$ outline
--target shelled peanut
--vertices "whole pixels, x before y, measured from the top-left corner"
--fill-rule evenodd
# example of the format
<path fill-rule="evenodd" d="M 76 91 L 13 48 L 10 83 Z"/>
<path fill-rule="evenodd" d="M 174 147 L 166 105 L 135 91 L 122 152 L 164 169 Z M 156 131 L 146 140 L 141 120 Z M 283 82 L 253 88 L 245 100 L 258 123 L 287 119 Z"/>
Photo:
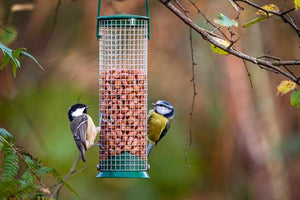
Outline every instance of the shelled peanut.
<path fill-rule="evenodd" d="M 102 70 L 100 73 L 100 112 L 103 113 L 103 121 L 101 127 L 100 138 L 100 142 L 104 147 L 104 149 L 100 150 L 100 159 L 102 160 L 114 155 L 119 155 L 124 152 L 128 152 L 141 158 L 146 160 L 146 137 L 147 125 L 146 121 L 147 97 L 147 82 L 146 71 L 142 70 Z"/>

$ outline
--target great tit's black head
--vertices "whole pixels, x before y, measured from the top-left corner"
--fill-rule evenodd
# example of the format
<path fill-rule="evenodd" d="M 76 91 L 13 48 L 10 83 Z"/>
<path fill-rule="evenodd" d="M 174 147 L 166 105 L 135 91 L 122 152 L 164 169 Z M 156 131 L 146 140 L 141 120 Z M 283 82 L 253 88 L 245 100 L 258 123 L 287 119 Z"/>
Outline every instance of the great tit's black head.
<path fill-rule="evenodd" d="M 155 112 L 156 112 L 162 115 L 167 118 L 172 119 L 174 117 L 175 113 L 175 111 L 172 105 L 168 102 L 164 100 L 158 100 L 157 102 L 152 104 L 154 106 L 155 110 Z"/>
<path fill-rule="evenodd" d="M 84 105 L 86 104 L 78 103 L 73 105 L 69 108 L 68 115 L 69 121 L 71 121 L 76 117 L 83 115 L 85 112 L 85 114 L 87 113 L 87 109 L 91 106 Z"/>

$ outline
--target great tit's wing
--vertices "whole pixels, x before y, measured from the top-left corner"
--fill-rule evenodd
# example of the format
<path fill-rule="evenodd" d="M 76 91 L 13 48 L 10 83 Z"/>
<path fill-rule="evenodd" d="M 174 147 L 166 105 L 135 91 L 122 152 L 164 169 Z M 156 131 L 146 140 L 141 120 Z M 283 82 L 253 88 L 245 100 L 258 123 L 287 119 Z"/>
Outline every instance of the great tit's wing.
<path fill-rule="evenodd" d="M 74 135 L 74 139 L 77 145 L 77 146 L 82 145 L 84 146 L 85 151 L 87 150 L 86 141 L 87 133 L 87 129 L 88 119 L 87 115 L 83 115 L 79 118 L 81 118 L 78 122 L 78 124 L 76 128 L 76 131 Z"/>

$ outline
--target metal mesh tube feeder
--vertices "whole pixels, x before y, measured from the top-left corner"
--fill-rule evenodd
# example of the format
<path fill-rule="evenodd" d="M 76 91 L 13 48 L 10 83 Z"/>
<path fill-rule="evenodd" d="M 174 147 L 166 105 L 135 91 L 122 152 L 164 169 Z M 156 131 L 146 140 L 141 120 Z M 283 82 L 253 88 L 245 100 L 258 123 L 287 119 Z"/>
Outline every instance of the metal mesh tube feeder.
<path fill-rule="evenodd" d="M 146 4 L 147 16 L 143 16 L 122 14 L 107 16 L 100 16 L 101 0 L 99 0 L 98 5 L 97 30 L 97 38 L 99 42 L 99 121 L 101 128 L 99 142 L 102 146 L 99 151 L 98 178 L 149 178 L 147 171 L 148 166 L 146 153 L 147 143 L 146 139 L 147 131 L 147 62 L 149 31 L 149 20 L 148 1 L 146 0 Z"/>

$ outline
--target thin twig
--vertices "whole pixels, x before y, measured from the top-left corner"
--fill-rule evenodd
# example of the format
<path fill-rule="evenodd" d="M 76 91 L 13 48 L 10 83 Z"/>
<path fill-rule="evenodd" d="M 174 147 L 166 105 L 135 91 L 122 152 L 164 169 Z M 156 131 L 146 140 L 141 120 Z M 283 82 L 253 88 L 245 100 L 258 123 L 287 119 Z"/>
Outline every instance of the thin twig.
<path fill-rule="evenodd" d="M 216 30 L 218 30 L 218 32 L 222 34 L 228 41 L 229 39 L 226 35 L 221 29 L 221 27 L 217 26 L 211 22 L 199 8 L 193 0 L 189 0 L 189 1 L 197 11 L 198 15 L 199 14 L 205 19 L 206 23 L 210 24 L 214 29 L 213 32 Z"/>
<path fill-rule="evenodd" d="M 256 58 L 265 58 L 272 59 L 277 61 L 281 61 L 282 60 L 281 59 L 275 56 L 270 55 L 266 54 L 263 55 Z M 298 80 L 298 78 L 284 63 L 283 61 L 283 63 L 281 62 L 281 64 L 292 76 Z"/>
<path fill-rule="evenodd" d="M 12 32 L 8 30 L 5 26 L 1 25 L 0 26 L 5 32 L 6 32 L 10 34 L 12 34 Z"/>
<path fill-rule="evenodd" d="M 191 167 L 191 163 L 190 165 L 188 154 L 190 153 L 188 151 L 192 144 L 192 127 L 194 108 L 196 95 L 197 95 L 196 89 L 195 72 L 195 66 L 198 64 L 195 62 L 194 53 L 193 38 L 192 33 L 192 29 L 190 26 L 189 31 L 189 38 L 191 51 L 192 77 L 191 81 L 193 85 L 193 92 L 192 103 L 190 112 L 189 127 L 189 133 L 186 140 L 185 149 L 185 162 L 187 163 L 188 167 Z M 188 16 L 189 12 L 182 6 L 178 0 L 174 0 L 188 18 Z"/>
<path fill-rule="evenodd" d="M 85 166 L 85 167 L 81 169 L 76 171 L 76 168 L 78 164 L 80 159 L 80 155 L 78 155 L 77 159 L 75 161 L 69 171 L 65 176 L 62 181 L 62 182 L 57 185 L 51 194 L 51 198 L 56 198 L 54 199 L 58 198 L 59 193 L 64 184 L 64 182 L 65 182 L 74 175 L 80 172 L 86 168 L 88 166 Z"/>
<path fill-rule="evenodd" d="M 246 70 L 249 80 L 251 87 L 252 89 L 253 87 L 253 85 L 250 72 L 249 71 L 245 60 L 243 58 L 242 60 L 244 64 L 244 66 Z"/>
<path fill-rule="evenodd" d="M 196 95 L 197 95 L 196 87 L 195 72 L 195 67 L 197 64 L 195 61 L 194 53 L 193 40 L 192 32 L 192 28 L 190 26 L 189 31 L 189 37 L 191 50 L 192 72 L 192 77 L 191 81 L 193 85 L 193 92 L 191 109 L 189 115 L 189 132 L 188 136 L 186 140 L 185 149 L 185 160 L 189 168 L 191 165 L 189 161 L 188 152 L 188 151 L 192 144 L 192 138 L 193 140 L 192 133 L 192 127 L 194 108 Z"/>
<path fill-rule="evenodd" d="M 298 78 L 286 65 L 283 65 L 283 66 L 292 76 L 298 80 L 299 76 Z"/>

